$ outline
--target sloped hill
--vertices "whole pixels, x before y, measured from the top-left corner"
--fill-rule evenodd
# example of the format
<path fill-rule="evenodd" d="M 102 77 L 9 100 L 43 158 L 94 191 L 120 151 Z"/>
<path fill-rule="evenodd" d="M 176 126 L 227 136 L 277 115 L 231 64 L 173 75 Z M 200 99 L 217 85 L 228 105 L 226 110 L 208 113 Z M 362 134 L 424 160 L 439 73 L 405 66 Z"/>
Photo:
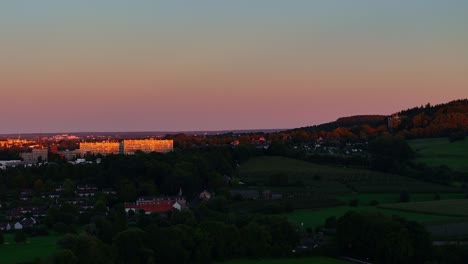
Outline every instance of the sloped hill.
<path fill-rule="evenodd" d="M 304 161 L 282 157 L 270 156 L 258 157 L 250 160 L 240 165 L 240 174 L 241 180 L 253 184 L 257 184 L 270 185 L 272 178 L 276 175 L 281 175 L 285 178 L 284 185 L 296 185 L 301 182 L 302 186 L 322 192 L 335 193 L 343 192 L 345 186 L 352 191 L 372 193 L 375 192 L 399 192 L 403 191 L 424 193 L 422 192 L 459 192 L 460 190 L 456 188 L 428 182 L 419 181 L 414 179 L 392 174 L 362 169 L 358 169 L 321 165 Z"/>

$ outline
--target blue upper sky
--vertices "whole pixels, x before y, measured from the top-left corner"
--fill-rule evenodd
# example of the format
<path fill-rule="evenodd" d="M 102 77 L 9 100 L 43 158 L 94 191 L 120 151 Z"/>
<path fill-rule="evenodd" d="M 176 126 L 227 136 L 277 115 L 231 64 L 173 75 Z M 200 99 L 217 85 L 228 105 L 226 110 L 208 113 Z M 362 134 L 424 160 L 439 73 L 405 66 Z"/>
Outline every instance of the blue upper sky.
<path fill-rule="evenodd" d="M 379 1 L 373 0 L 322 0 L 240 0 L 230 1 L 208 0 L 164 1 L 82 0 L 78 1 L 56 0 L 16 0 L 0 2 L 0 88 L 4 100 L 0 108 L 0 123 L 9 125 L 1 128 L 0 132 L 31 132 L 42 126 L 41 131 L 138 130 L 182 130 L 295 127 L 330 121 L 340 116 L 369 113 L 386 113 L 429 102 L 438 103 L 467 96 L 468 48 L 468 1 L 406 0 Z M 70 109 L 70 99 L 86 101 Z M 152 114 L 139 118 L 133 118 L 143 112 Z M 43 111 L 48 113 L 48 119 L 41 118 Z"/>

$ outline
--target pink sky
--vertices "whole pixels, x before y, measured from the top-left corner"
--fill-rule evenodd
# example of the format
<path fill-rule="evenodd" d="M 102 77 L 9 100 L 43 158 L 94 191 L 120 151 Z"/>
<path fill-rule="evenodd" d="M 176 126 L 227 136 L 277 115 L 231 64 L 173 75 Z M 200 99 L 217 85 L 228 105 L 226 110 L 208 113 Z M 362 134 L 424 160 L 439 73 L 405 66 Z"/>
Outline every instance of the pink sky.
<path fill-rule="evenodd" d="M 386 114 L 427 103 L 435 104 L 468 97 L 468 34 L 465 29 L 467 5 L 439 4 L 438 8 L 427 7 L 422 1 L 402 9 L 397 4 L 379 4 L 361 1 L 358 7 L 322 4 L 314 6 L 306 1 L 288 5 L 275 1 L 270 5 L 256 8 L 243 1 L 228 6 L 210 1 L 202 1 L 205 8 L 151 4 L 147 2 L 123 7 L 124 0 L 112 7 L 81 4 L 69 5 L 47 0 L 57 11 L 31 5 L 13 5 L 0 11 L 0 33 L 2 37 L 0 48 L 0 133 L 106 131 L 150 131 L 250 129 L 263 128 L 290 128 L 317 124 L 332 121 L 339 117 L 360 114 Z"/>

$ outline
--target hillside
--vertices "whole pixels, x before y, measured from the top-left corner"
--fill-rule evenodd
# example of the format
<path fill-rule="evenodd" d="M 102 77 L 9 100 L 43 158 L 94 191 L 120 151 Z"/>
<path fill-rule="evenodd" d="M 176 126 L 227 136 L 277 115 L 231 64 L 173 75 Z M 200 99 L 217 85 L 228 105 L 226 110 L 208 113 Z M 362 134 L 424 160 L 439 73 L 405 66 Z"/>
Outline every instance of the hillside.
<path fill-rule="evenodd" d="M 364 125 L 377 126 L 386 125 L 387 116 L 383 115 L 355 115 L 357 116 L 342 117 L 337 119 L 336 121 L 309 127 L 299 128 L 297 129 L 302 129 L 308 131 L 330 131 L 340 127 L 344 127 L 346 128 L 355 126 Z"/>
<path fill-rule="evenodd" d="M 360 169 L 356 169 L 322 165 L 304 161 L 281 157 L 276 157 L 266 156 L 252 159 L 240 165 L 240 176 L 242 181 L 252 185 L 262 185 L 266 186 L 274 184 L 278 187 L 297 186 L 305 187 L 312 192 L 316 193 L 331 194 L 358 192 L 374 193 L 379 192 L 398 193 L 402 191 L 408 191 L 413 193 L 436 192 L 456 192 L 461 190 L 450 187 L 417 180 L 392 174 Z"/>
<path fill-rule="evenodd" d="M 468 99 L 461 100 L 457 100 L 444 104 L 432 106 L 428 104 L 425 106 L 417 107 L 399 112 L 397 117 L 391 118 L 392 127 L 394 131 L 403 135 L 409 138 L 416 138 L 433 137 L 450 136 L 454 133 L 466 134 L 466 130 L 468 130 Z"/>
<path fill-rule="evenodd" d="M 452 101 L 448 103 L 431 106 L 430 104 L 423 106 L 403 110 L 387 116 L 381 115 L 360 115 L 340 118 L 333 122 L 318 125 L 299 128 L 285 131 L 291 133 L 293 137 L 298 134 L 303 132 L 311 134 L 310 138 L 322 137 L 326 139 L 339 139 L 347 141 L 353 141 L 361 139 L 367 139 L 390 133 L 400 135 L 409 138 L 446 137 L 453 136 L 459 138 L 464 137 L 468 130 L 468 99 L 461 99 Z"/>

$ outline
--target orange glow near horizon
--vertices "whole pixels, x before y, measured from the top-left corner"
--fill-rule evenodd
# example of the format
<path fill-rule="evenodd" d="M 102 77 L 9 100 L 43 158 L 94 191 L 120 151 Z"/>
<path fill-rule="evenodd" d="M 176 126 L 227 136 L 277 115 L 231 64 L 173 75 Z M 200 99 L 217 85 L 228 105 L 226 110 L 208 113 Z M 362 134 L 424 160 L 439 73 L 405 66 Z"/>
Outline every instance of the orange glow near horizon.
<path fill-rule="evenodd" d="M 209 130 L 299 127 L 332 121 L 339 117 L 360 114 L 386 114 L 427 103 L 435 104 L 468 97 L 468 35 L 464 25 L 468 24 L 468 3 L 448 3 L 417 0 L 409 4 L 385 3 L 362 0 L 338 4 L 327 1 L 299 1 L 292 3 L 271 0 L 266 4 L 257 4 L 242 0 L 231 3 L 204 0 L 186 4 L 142 2 L 131 4 L 121 0 L 96 2 L 65 3 L 46 0 L 28 5 L 16 3 L 6 4 L 0 11 L 0 33 L 2 37 L 0 69 L 0 123 L 5 124 L 0 133 L 37 132 L 176 130 Z"/>

